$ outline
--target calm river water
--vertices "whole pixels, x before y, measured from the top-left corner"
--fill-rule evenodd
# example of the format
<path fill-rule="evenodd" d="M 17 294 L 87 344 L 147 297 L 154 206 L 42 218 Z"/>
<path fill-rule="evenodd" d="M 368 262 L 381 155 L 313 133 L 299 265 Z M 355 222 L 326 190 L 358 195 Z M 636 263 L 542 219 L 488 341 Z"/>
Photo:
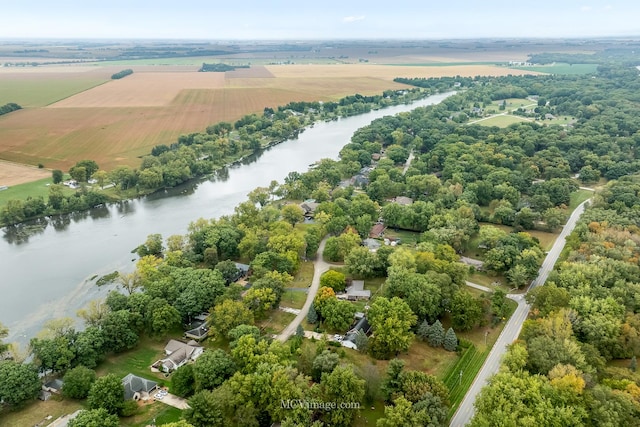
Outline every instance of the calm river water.
<path fill-rule="evenodd" d="M 165 238 L 174 234 L 185 234 L 190 222 L 201 217 L 212 218 L 232 213 L 235 206 L 246 199 L 247 193 L 258 186 L 266 186 L 273 180 L 280 182 L 292 171 L 305 172 L 309 165 L 323 158 L 337 159 L 339 151 L 348 142 L 355 131 L 377 118 L 411 110 L 417 107 L 439 103 L 452 93 L 446 93 L 429 97 L 411 104 L 391 107 L 357 116 L 324 123 L 316 123 L 314 127 L 306 129 L 296 140 L 288 140 L 241 164 L 230 167 L 216 177 L 135 200 L 115 204 L 42 222 L 45 226 L 26 236 L 12 228 L 4 228 L 0 242 L 0 322 L 10 328 L 9 341 L 25 342 L 39 331 L 48 319 L 75 315 L 76 311 L 92 299 L 103 297 L 112 287 L 98 288 L 90 278 L 117 270 L 124 271 L 133 269 L 135 256 L 130 252 L 145 240 L 150 233 L 161 233 Z"/>

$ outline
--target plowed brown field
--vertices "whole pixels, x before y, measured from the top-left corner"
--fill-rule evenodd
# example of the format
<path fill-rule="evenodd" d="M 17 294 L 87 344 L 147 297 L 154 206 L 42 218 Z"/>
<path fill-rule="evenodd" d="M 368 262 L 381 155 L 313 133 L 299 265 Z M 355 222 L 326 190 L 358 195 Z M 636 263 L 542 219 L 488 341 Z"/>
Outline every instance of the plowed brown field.
<path fill-rule="evenodd" d="M 51 173 L 50 171 L 31 166 L 21 165 L 0 160 L 0 186 L 11 186 L 45 178 L 50 177 Z"/>

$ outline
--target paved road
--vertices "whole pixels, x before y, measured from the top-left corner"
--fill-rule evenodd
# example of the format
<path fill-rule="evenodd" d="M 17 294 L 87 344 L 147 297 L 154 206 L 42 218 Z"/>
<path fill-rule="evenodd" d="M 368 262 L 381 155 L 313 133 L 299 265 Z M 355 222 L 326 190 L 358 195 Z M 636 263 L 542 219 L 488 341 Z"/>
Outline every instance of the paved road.
<path fill-rule="evenodd" d="M 482 367 L 450 422 L 450 427 L 461 427 L 467 425 L 475 413 L 473 404 L 477 395 L 487 382 L 490 377 L 498 371 L 502 356 L 506 351 L 506 347 L 518 338 L 523 323 L 527 318 L 530 308 L 524 299 L 525 294 L 508 295 L 509 298 L 515 300 L 519 305 L 505 326 Z M 565 239 L 574 229 L 577 221 L 583 212 L 587 201 L 585 201 L 575 209 L 540 267 L 537 277 L 532 282 L 528 290 L 545 283 L 566 243 Z"/>
<path fill-rule="evenodd" d="M 308 295 L 305 304 L 293 320 L 276 338 L 279 341 L 284 342 L 295 333 L 298 326 L 306 316 L 312 304 L 319 287 L 320 281 L 320 277 L 325 271 L 329 270 L 330 264 L 325 262 L 322 257 L 322 256 L 328 236 L 321 241 L 318 249 L 314 263 L 314 273 L 311 285 L 308 291 Z"/>

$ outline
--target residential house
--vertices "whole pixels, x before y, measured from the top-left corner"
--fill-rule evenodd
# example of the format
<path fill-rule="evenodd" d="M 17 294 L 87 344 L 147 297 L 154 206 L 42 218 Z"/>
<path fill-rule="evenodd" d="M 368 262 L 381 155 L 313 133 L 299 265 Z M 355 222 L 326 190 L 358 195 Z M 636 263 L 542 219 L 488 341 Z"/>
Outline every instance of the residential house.
<path fill-rule="evenodd" d="M 305 217 L 313 217 L 315 213 L 315 211 L 319 205 L 319 203 L 316 203 L 314 199 L 308 199 L 299 205 L 303 211 Z"/>
<path fill-rule="evenodd" d="M 363 240 L 363 246 L 367 247 L 371 252 L 375 252 L 381 245 L 381 243 L 377 240 L 372 238 L 368 238 Z"/>
<path fill-rule="evenodd" d="M 365 314 L 361 312 L 357 312 L 354 317 L 355 319 L 355 323 L 345 335 L 344 339 L 341 342 L 342 346 L 343 346 L 357 350 L 357 345 L 355 344 L 357 333 L 362 332 L 369 335 L 371 328 L 369 324 Z"/>
<path fill-rule="evenodd" d="M 367 299 L 370 299 L 371 295 L 371 290 L 364 290 L 364 281 L 360 280 L 353 280 L 351 285 L 346 288 L 346 293 L 337 295 L 338 298 L 345 299 L 352 301 Z"/>
<path fill-rule="evenodd" d="M 125 390 L 124 397 L 125 400 L 148 400 L 154 390 L 158 387 L 158 383 L 132 374 L 129 374 L 121 380 Z"/>
<path fill-rule="evenodd" d="M 202 353 L 204 349 L 196 341 L 192 340 L 186 343 L 172 339 L 167 344 L 164 350 L 167 357 L 156 362 L 153 366 L 161 370 L 166 373 L 172 372 L 190 361 L 195 361 Z"/>
<path fill-rule="evenodd" d="M 196 341 L 200 341 L 206 338 L 208 335 L 209 328 L 204 324 L 202 324 L 192 329 L 188 330 L 184 333 L 185 337 Z"/>
<path fill-rule="evenodd" d="M 236 276 L 233 281 L 237 281 L 248 276 L 250 268 L 250 266 L 246 264 L 236 262 L 235 265 L 238 270 L 238 272 Z"/>
<path fill-rule="evenodd" d="M 383 235 L 386 228 L 384 224 L 379 222 L 378 221 L 371 229 L 369 233 L 369 237 L 372 238 L 381 238 Z"/>

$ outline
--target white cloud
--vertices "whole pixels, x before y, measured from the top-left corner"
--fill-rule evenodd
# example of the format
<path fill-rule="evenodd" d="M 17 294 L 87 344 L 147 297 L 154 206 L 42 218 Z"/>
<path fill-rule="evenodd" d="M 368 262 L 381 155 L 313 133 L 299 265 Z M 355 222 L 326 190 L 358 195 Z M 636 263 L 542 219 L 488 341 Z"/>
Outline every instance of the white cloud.
<path fill-rule="evenodd" d="M 613 8 L 613 6 L 611 5 L 608 5 L 604 6 L 603 10 L 606 11 L 612 10 Z"/>
<path fill-rule="evenodd" d="M 365 18 L 365 16 L 347 16 L 342 19 L 343 22 L 348 23 L 364 20 Z"/>
<path fill-rule="evenodd" d="M 581 11 L 587 13 L 585 12 L 590 12 L 592 9 L 592 7 L 590 6 L 582 6 L 580 9 Z"/>

